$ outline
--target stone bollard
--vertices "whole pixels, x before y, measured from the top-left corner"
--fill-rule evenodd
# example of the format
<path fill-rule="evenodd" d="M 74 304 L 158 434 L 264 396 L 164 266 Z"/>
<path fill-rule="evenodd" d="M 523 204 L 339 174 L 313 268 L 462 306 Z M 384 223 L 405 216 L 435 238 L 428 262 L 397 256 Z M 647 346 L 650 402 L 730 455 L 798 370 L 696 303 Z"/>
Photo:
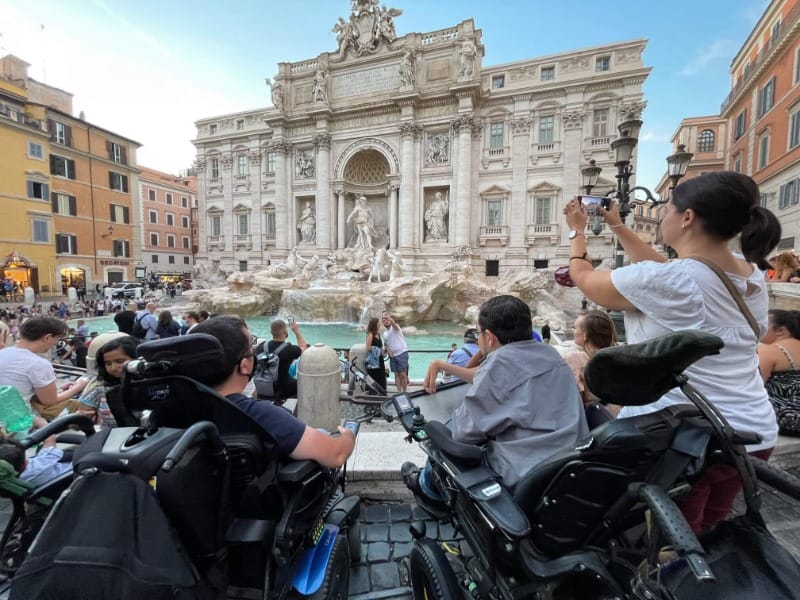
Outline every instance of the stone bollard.
<path fill-rule="evenodd" d="M 77 293 L 76 288 L 72 287 L 68 287 L 67 292 L 67 296 L 69 303 L 73 303 L 77 301 Z"/>
<path fill-rule="evenodd" d="M 24 303 L 27 305 L 33 305 L 35 302 L 35 290 L 31 287 L 25 287 L 23 291 L 24 293 Z"/>
<path fill-rule="evenodd" d="M 321 343 L 317 343 L 307 348 L 300 357 L 297 370 L 298 389 L 297 417 L 312 427 L 325 429 L 334 432 L 341 423 L 340 396 L 340 372 L 338 356 L 332 348 Z"/>

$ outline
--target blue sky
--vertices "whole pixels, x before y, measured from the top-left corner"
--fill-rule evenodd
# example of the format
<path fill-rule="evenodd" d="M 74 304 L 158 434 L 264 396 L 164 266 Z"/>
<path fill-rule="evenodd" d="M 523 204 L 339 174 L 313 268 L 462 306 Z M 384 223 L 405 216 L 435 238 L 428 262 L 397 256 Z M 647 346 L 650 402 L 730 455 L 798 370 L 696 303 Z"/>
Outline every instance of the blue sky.
<path fill-rule="evenodd" d="M 278 61 L 295 61 L 314 57 L 322 51 L 336 51 L 335 34 L 330 31 L 339 16 L 347 17 L 351 8 L 348 0 L 52 0 L 0 0 L 0 54 L 13 53 L 31 64 L 30 76 L 73 93 L 75 114 L 83 110 L 90 122 L 141 142 L 138 163 L 173 174 L 192 165 L 194 121 L 208 116 L 268 106 L 269 93 L 264 80 L 274 75 Z M 405 12 L 395 19 L 398 35 L 441 29 L 471 17 L 482 31 L 486 66 L 617 41 L 644 38 L 649 40 L 644 60 L 653 70 L 645 86 L 646 109 L 639 147 L 638 184 L 654 187 L 664 172 L 670 137 L 683 117 L 716 114 L 730 87 L 729 65 L 767 5 L 768 0 L 609 0 L 603 3 L 589 0 L 508 0 L 504 2 L 484 0 L 398 0 L 385 3 Z"/>

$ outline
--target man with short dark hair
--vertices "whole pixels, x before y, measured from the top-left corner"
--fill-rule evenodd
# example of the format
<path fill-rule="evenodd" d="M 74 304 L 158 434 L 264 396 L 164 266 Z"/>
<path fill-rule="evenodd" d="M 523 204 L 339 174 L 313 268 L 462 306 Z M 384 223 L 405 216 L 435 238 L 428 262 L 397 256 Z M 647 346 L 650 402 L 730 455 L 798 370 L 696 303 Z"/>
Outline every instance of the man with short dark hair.
<path fill-rule="evenodd" d="M 138 307 L 137 303 L 132 301 L 128 303 L 126 309 L 116 313 L 114 317 L 114 321 L 118 328 L 118 331 L 128 335 L 132 335 L 134 320 L 135 320 Z"/>
<path fill-rule="evenodd" d="M 487 464 L 501 476 L 505 487 L 513 488 L 529 469 L 558 450 L 570 446 L 588 432 L 584 411 L 571 370 L 554 348 L 531 340 L 532 322 L 530 308 L 521 300 L 512 296 L 504 295 L 492 298 L 481 306 L 478 318 L 478 345 L 485 359 L 475 371 L 449 366 L 460 376 L 472 382 L 461 405 L 455 410 L 449 423 L 453 439 L 460 442 L 484 445 Z M 435 501 L 438 494 L 424 471 L 420 472 L 414 463 L 404 463 L 401 470 L 405 482 L 416 494 Z"/>
<path fill-rule="evenodd" d="M 450 364 L 466 368 L 469 362 L 470 358 L 474 356 L 480 352 L 478 345 L 478 330 L 475 328 L 468 328 L 464 334 L 463 341 L 464 343 L 462 347 L 455 350 L 449 355 L 446 362 Z M 448 375 L 444 381 L 446 382 L 457 381 L 460 377 L 453 375 Z"/>
<path fill-rule="evenodd" d="M 146 341 L 157 339 L 159 336 L 157 332 L 158 322 L 155 312 L 158 305 L 154 302 L 148 302 L 144 310 L 137 311 L 134 322 L 140 325 L 144 332 L 144 336 L 142 339 Z"/>
<path fill-rule="evenodd" d="M 409 366 L 409 360 L 408 347 L 403 333 L 400 327 L 393 317 L 387 312 L 383 312 L 381 320 L 383 325 L 386 329 L 384 337 L 384 344 L 390 359 L 390 368 L 395 377 L 395 384 L 397 391 L 401 393 L 407 390 L 409 380 L 408 376 Z"/>
<path fill-rule="evenodd" d="M 296 397 L 297 393 L 297 380 L 291 376 L 289 370 L 292 362 L 298 359 L 308 346 L 302 334 L 296 321 L 291 318 L 289 326 L 281 319 L 276 319 L 271 322 L 270 328 L 272 340 L 260 343 L 256 348 L 256 356 L 264 352 L 269 353 L 275 353 L 281 345 L 286 344 L 278 353 L 279 360 L 277 384 L 274 397 L 270 398 L 280 400 Z M 297 345 L 293 345 L 287 341 L 290 326 L 297 339 Z"/>
<path fill-rule="evenodd" d="M 200 317 L 198 313 L 194 311 L 186 311 L 183 316 L 184 318 L 184 324 L 181 329 L 181 335 L 185 335 L 190 332 L 200 321 Z"/>
<path fill-rule="evenodd" d="M 220 341 L 225 357 L 225 363 L 218 371 L 199 373 L 194 378 L 211 387 L 234 403 L 245 413 L 255 420 L 274 441 L 280 454 L 295 459 L 312 459 L 326 467 L 333 468 L 341 466 L 352 452 L 355 444 L 355 434 L 342 427 L 337 428 L 340 435 L 335 437 L 306 425 L 284 409 L 271 403 L 248 398 L 241 393 L 254 374 L 255 364 L 254 348 L 250 344 L 251 337 L 245 322 L 239 318 L 227 316 L 217 316 L 197 325 L 189 335 L 202 333 L 212 335 Z"/>

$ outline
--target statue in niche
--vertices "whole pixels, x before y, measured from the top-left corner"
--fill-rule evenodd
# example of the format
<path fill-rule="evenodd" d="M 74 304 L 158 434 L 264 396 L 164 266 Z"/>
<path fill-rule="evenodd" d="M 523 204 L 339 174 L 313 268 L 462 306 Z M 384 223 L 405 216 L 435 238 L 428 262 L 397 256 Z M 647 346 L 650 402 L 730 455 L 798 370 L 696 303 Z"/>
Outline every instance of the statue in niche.
<path fill-rule="evenodd" d="M 389 277 L 390 281 L 406 275 L 407 273 L 407 268 L 402 257 L 401 251 L 399 249 L 394 252 L 387 252 L 391 259 L 390 275 Z"/>
<path fill-rule="evenodd" d="M 271 99 L 273 107 L 279 111 L 283 111 L 283 92 L 281 84 L 277 80 L 273 80 L 269 83 L 271 90 Z"/>
<path fill-rule="evenodd" d="M 306 202 L 306 206 L 302 212 L 298 222 L 298 226 L 301 236 L 301 243 L 305 243 L 312 244 L 316 243 L 316 218 L 310 202 Z"/>
<path fill-rule="evenodd" d="M 477 49 L 473 41 L 468 39 L 463 42 L 459 48 L 459 65 L 458 78 L 470 78 L 473 76 L 474 72 L 475 59 L 477 55 Z"/>
<path fill-rule="evenodd" d="M 347 223 L 352 222 L 355 229 L 355 239 L 351 244 L 356 250 L 367 251 L 371 251 L 373 247 L 372 240 L 374 233 L 374 218 L 372 210 L 369 207 L 365 196 L 361 195 L 356 198 L 356 205 L 347 218 Z"/>
<path fill-rule="evenodd" d="M 441 192 L 436 192 L 434 199 L 427 208 L 424 214 L 424 218 L 426 226 L 426 234 L 425 241 L 447 241 L 447 224 L 446 222 L 449 210 L 449 202 Z"/>
<path fill-rule="evenodd" d="M 297 172 L 298 176 L 309 178 L 314 176 L 314 161 L 307 151 L 303 150 L 299 150 L 297 156 L 296 162 Z"/>
<path fill-rule="evenodd" d="M 316 70 L 313 82 L 312 98 L 313 102 L 327 102 L 328 98 L 327 93 L 327 70 L 320 68 Z"/>
<path fill-rule="evenodd" d="M 447 164 L 449 161 L 449 134 L 438 134 L 436 135 L 431 135 L 428 139 L 428 143 L 426 151 L 426 164 L 433 165 Z"/>
<path fill-rule="evenodd" d="M 399 71 L 401 83 L 401 87 L 413 87 L 415 83 L 414 51 L 410 48 L 407 48 L 400 62 Z"/>

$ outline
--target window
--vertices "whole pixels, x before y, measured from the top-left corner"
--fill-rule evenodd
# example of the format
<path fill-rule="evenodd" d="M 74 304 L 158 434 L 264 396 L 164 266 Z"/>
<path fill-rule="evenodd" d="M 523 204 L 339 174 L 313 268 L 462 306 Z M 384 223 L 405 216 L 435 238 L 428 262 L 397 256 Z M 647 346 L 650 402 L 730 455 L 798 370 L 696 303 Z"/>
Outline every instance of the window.
<path fill-rule="evenodd" d="M 210 217 L 210 235 L 216 237 L 221 235 L 221 215 L 214 215 Z"/>
<path fill-rule="evenodd" d="M 27 183 L 27 190 L 28 198 L 46 200 L 49 198 L 49 184 L 36 181 L 28 180 Z"/>
<path fill-rule="evenodd" d="M 713 131 L 709 130 L 703 130 L 698 137 L 697 148 L 698 152 L 710 152 L 714 151 L 715 141 L 715 135 Z"/>
<path fill-rule="evenodd" d="M 733 168 L 734 172 L 741 173 L 742 169 L 742 160 L 741 155 L 737 155 L 734 161 L 734 163 Z"/>
<path fill-rule="evenodd" d="M 159 244 L 159 237 L 158 233 L 150 233 L 150 245 L 153 246 L 158 246 Z"/>
<path fill-rule="evenodd" d="M 759 157 L 758 159 L 759 169 L 763 169 L 767 166 L 769 159 L 769 135 L 763 135 L 759 141 Z"/>
<path fill-rule="evenodd" d="M 166 213 L 166 224 L 169 226 L 174 226 L 174 214 L 172 213 Z"/>
<path fill-rule="evenodd" d="M 540 77 L 542 81 L 551 81 L 555 79 L 555 66 L 550 66 L 546 67 L 541 67 L 541 75 Z"/>
<path fill-rule="evenodd" d="M 239 271 L 242 272 L 246 272 L 248 268 L 248 264 L 247 261 L 239 261 Z"/>
<path fill-rule="evenodd" d="M 791 114 L 790 120 L 789 143 L 789 148 L 792 149 L 800 145 L 800 108 Z"/>
<path fill-rule="evenodd" d="M 552 143 L 554 139 L 554 115 L 540 116 L 539 123 L 539 144 L 543 144 Z"/>
<path fill-rule="evenodd" d="M 190 239 L 191 238 L 183 236 L 185 237 L 182 237 L 182 247 L 185 249 L 189 249 L 190 247 Z"/>
<path fill-rule="evenodd" d="M 211 178 L 215 179 L 219 177 L 219 158 L 212 158 L 210 162 L 211 166 L 210 173 L 211 171 Z"/>
<path fill-rule="evenodd" d="M 169 257 L 168 255 L 168 263 L 171 264 L 175 264 L 175 257 L 174 255 L 170 255 Z"/>
<path fill-rule="evenodd" d="M 487 200 L 487 226 L 500 226 L 503 224 L 502 217 L 502 208 L 503 200 Z"/>
<path fill-rule="evenodd" d="M 71 127 L 51 119 L 48 120 L 49 130 L 51 134 L 51 141 L 66 146 L 72 146 Z"/>
<path fill-rule="evenodd" d="M 490 148 L 502 148 L 504 144 L 504 122 L 492 122 L 490 125 Z"/>
<path fill-rule="evenodd" d="M 535 269 L 547 269 L 549 265 L 549 260 L 547 259 L 534 259 L 534 265 L 533 265 Z"/>
<path fill-rule="evenodd" d="M 242 176 L 249 174 L 248 164 L 248 160 L 246 155 L 239 155 L 237 158 L 237 175 Z"/>
<path fill-rule="evenodd" d="M 778 208 L 783 209 L 796 204 L 800 201 L 800 178 L 795 178 L 784 184 L 779 187 L 779 199 Z"/>
<path fill-rule="evenodd" d="M 29 141 L 28 144 L 28 157 L 36 159 L 43 160 L 44 156 L 44 152 L 43 145 L 38 143 Z"/>
<path fill-rule="evenodd" d="M 544 197 L 536 197 L 535 202 L 535 224 L 551 224 L 551 219 L 552 197 L 546 196 Z"/>
<path fill-rule="evenodd" d="M 269 150 L 266 154 L 266 173 L 275 173 L 275 153 Z"/>
<path fill-rule="evenodd" d="M 605 56 L 603 57 L 598 57 L 596 60 L 596 72 L 606 72 L 610 70 L 610 56 Z"/>
<path fill-rule="evenodd" d="M 74 255 L 77 254 L 77 236 L 73 234 L 56 234 L 56 252 L 60 254 L 70 254 Z"/>
<path fill-rule="evenodd" d="M 184 208 L 188 208 L 188 197 L 184 196 L 182 196 L 181 199 L 181 206 Z"/>
<path fill-rule="evenodd" d="M 42 219 L 32 219 L 32 241 L 37 242 L 50 243 L 49 230 L 49 221 Z"/>
<path fill-rule="evenodd" d="M 65 177 L 73 180 L 76 179 L 75 164 L 74 160 L 51 154 L 50 157 L 50 173 L 55 176 Z"/>
<path fill-rule="evenodd" d="M 746 118 L 746 109 L 743 109 L 737 116 L 735 121 L 734 134 L 734 140 L 737 140 L 743 136 L 747 125 Z"/>
<path fill-rule="evenodd" d="M 170 248 L 175 248 L 175 236 L 170 234 L 171 235 L 167 235 L 167 246 Z"/>
<path fill-rule="evenodd" d="M 238 235 L 247 235 L 249 232 L 249 221 L 247 213 L 239 213 L 237 217 Z"/>
<path fill-rule="evenodd" d="M 485 275 L 495 277 L 499 275 L 499 260 L 486 260 L 485 265 Z"/>
<path fill-rule="evenodd" d="M 129 240 L 113 240 L 113 257 L 129 257 L 130 255 Z"/>
<path fill-rule="evenodd" d="M 128 192 L 128 177 L 124 175 L 111 171 L 109 171 L 109 187 L 113 190 L 120 191 L 126 193 Z"/>
<path fill-rule="evenodd" d="M 52 212 L 56 214 L 68 216 L 77 216 L 76 197 L 61 193 L 52 193 L 51 196 Z"/>
<path fill-rule="evenodd" d="M 501 89 L 505 87 L 505 74 L 492 76 L 491 81 L 491 88 L 494 90 Z"/>
<path fill-rule="evenodd" d="M 763 116 L 771 109 L 774 103 L 775 83 L 775 77 L 773 76 L 765 86 L 759 91 L 758 102 L 758 116 L 759 118 Z"/>
<path fill-rule="evenodd" d="M 182 227 L 187 229 L 190 227 L 190 223 L 189 218 L 188 216 L 182 216 Z"/>
<path fill-rule="evenodd" d="M 107 149 L 110 160 L 116 163 L 123 164 L 127 164 L 126 149 L 121 145 L 111 141 L 107 141 Z"/>
<path fill-rule="evenodd" d="M 159 262 L 159 258 L 157 254 L 153 254 L 152 256 L 151 254 L 151 263 L 157 264 Z"/>
<path fill-rule="evenodd" d="M 166 204 L 171 205 L 173 204 L 173 197 L 171 193 L 167 193 L 165 197 Z"/>
<path fill-rule="evenodd" d="M 190 257 L 186 256 L 184 256 L 183 261 L 185 265 L 189 265 L 190 263 Z"/>
<path fill-rule="evenodd" d="M 593 113 L 593 137 L 596 138 L 607 137 L 607 127 L 608 123 L 609 109 L 596 109 Z"/>
<path fill-rule="evenodd" d="M 153 189 L 149 189 L 148 192 L 148 199 L 151 201 L 156 201 L 156 191 Z"/>
<path fill-rule="evenodd" d="M 149 210 L 149 222 L 153 224 L 158 224 L 158 212 L 155 210 Z"/>
<path fill-rule="evenodd" d="M 238 119 L 236 122 L 236 129 L 239 130 L 243 130 L 244 128 L 245 123 L 244 119 Z"/>
<path fill-rule="evenodd" d="M 129 216 L 129 207 L 115 204 L 110 204 L 110 221 L 117 223 L 122 223 L 126 224 L 130 223 Z"/>
<path fill-rule="evenodd" d="M 274 206 L 268 206 L 265 210 L 265 234 L 269 237 L 274 238 L 276 234 L 276 215 Z"/>
<path fill-rule="evenodd" d="M 217 132 L 217 125 L 215 124 L 210 124 L 209 127 L 209 134 L 211 135 L 215 135 Z"/>
<path fill-rule="evenodd" d="M 781 21 L 777 20 L 775 24 L 774 24 L 772 28 L 771 37 L 773 42 L 776 41 L 779 35 L 781 26 Z"/>
<path fill-rule="evenodd" d="M 767 205 L 769 197 L 769 193 L 765 192 L 760 192 L 759 197 L 759 205 L 764 208 L 767 208 Z"/>

